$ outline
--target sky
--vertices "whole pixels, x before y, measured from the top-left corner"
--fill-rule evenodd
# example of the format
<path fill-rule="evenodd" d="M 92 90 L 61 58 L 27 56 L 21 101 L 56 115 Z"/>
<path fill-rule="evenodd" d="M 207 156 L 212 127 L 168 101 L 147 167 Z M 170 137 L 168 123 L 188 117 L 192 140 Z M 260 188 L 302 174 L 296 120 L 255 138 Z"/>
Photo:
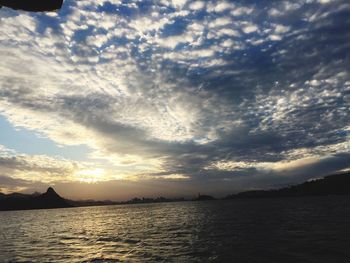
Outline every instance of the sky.
<path fill-rule="evenodd" d="M 61 10 L 56 13 L 33 13 L 13 10 L 3 7 L 0 12 L 0 191 L 7 193 L 17 191 L 29 192 L 42 191 L 52 185 L 62 196 L 78 199 L 86 198 L 124 200 L 136 196 L 193 196 L 201 193 L 223 196 L 245 190 L 275 188 L 301 182 L 350 168 L 350 1 L 336 0 L 251 1 L 127 0 L 100 1 L 90 0 L 66 0 Z"/>

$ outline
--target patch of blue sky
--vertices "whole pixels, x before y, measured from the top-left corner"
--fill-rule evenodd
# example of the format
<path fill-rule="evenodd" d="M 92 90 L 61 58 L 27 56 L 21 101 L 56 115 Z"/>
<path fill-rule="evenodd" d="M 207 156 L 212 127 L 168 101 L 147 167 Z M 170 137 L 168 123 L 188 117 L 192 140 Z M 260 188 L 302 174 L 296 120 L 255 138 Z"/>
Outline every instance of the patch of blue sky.
<path fill-rule="evenodd" d="M 182 17 L 175 20 L 174 23 L 165 25 L 163 30 L 162 35 L 163 38 L 176 35 L 180 35 L 184 33 L 185 32 L 187 27 L 190 22 L 188 19 Z"/>
<path fill-rule="evenodd" d="M 114 4 L 110 2 L 107 1 L 105 2 L 101 5 L 98 6 L 98 11 L 101 12 L 108 13 L 112 13 L 110 14 L 116 13 L 116 12 L 118 9 L 118 5 Z"/>
<path fill-rule="evenodd" d="M 0 144 L 8 148 L 16 151 L 20 153 L 35 155 L 40 155 L 57 156 L 68 159 L 79 161 L 85 161 L 88 159 L 87 155 L 90 151 L 89 147 L 82 145 L 74 146 L 70 146 L 58 145 L 53 141 L 37 133 L 22 127 L 15 127 L 4 117 L 0 115 Z"/>

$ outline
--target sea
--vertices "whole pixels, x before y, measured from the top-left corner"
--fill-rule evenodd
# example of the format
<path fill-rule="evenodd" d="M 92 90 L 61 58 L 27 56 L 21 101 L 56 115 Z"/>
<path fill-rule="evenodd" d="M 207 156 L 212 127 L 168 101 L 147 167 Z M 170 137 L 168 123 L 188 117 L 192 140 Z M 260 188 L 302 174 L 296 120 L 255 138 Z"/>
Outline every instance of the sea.
<path fill-rule="evenodd" d="M 343 263 L 350 263 L 350 196 L 326 196 L 324 197 L 308 197 L 272 199 L 248 199 L 213 201 L 121 205 L 44 210 L 12 211 L 0 212 L 0 262 L 173 262 L 209 262 L 284 263 L 288 262 Z"/>

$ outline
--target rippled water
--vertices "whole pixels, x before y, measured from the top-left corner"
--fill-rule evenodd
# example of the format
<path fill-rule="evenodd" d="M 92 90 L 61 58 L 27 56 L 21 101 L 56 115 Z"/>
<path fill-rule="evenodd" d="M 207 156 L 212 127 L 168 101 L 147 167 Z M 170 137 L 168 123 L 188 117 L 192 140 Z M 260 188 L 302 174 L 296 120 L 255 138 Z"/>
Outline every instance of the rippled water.
<path fill-rule="evenodd" d="M 0 262 L 163 262 L 312 262 L 343 262 L 350 263 L 350 197 L 321 197 L 319 198 L 298 198 L 220 201 L 171 203 L 95 207 L 43 210 L 0 212 Z"/>

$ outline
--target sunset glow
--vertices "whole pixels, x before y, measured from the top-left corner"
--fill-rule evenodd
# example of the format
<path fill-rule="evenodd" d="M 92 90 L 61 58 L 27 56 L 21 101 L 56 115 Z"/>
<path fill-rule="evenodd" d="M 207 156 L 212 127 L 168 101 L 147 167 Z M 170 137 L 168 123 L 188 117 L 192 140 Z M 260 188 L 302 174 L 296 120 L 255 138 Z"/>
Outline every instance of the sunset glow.
<path fill-rule="evenodd" d="M 347 15 L 350 7 L 347 1 L 300 0 L 296 1 L 118 1 L 67 0 L 58 13 L 39 13 L 21 12 L 6 8 L 0 9 L 0 188 L 4 193 L 20 189 L 28 192 L 41 191 L 49 185 L 56 185 L 66 196 L 75 195 L 67 185 L 113 185 L 118 189 L 112 199 L 125 198 L 125 192 L 158 194 L 182 190 L 187 194 L 203 191 L 219 195 L 251 188 L 261 188 L 304 180 L 349 168 L 350 160 L 349 112 L 350 106 L 349 40 Z M 119 190 L 124 182 L 131 183 L 130 190 Z M 96 196 L 103 198 L 102 190 Z"/>

